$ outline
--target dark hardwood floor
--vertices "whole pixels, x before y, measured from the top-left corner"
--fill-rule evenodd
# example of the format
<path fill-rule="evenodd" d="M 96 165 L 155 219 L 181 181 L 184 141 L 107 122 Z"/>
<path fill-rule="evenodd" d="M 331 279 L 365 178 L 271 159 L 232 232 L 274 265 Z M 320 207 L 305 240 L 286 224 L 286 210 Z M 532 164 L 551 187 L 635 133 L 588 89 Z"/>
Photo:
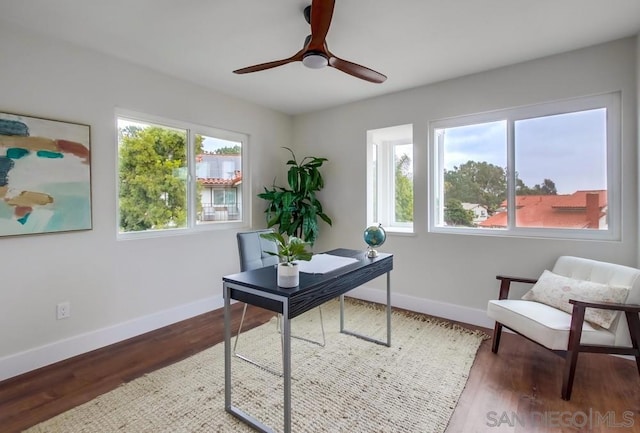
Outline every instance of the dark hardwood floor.
<path fill-rule="evenodd" d="M 504 432 L 640 432 L 640 378 L 634 361 L 600 354 L 580 354 L 571 402 L 561 400 L 560 393 L 563 359 L 518 336 L 504 332 L 498 356 L 491 353 L 490 340 L 484 341 L 478 353 L 467 384 L 448 427 L 447 433 Z M 223 340 L 222 311 L 218 310 L 31 372 L 0 383 L 0 433 L 18 432 L 91 399 L 139 376 L 187 357 Z M 269 312 L 251 307 L 245 326 L 252 327 L 265 322 L 273 315 Z M 241 304 L 234 304 L 234 328 L 239 320 Z M 472 329 L 481 329 L 490 334 L 489 330 L 468 325 Z"/>

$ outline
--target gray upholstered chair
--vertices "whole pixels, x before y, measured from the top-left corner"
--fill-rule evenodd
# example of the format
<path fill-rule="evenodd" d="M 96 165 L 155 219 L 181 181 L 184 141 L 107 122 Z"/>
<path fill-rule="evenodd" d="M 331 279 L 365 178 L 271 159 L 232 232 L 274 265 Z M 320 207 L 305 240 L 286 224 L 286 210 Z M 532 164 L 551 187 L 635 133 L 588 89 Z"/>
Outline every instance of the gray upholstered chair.
<path fill-rule="evenodd" d="M 262 238 L 260 235 L 264 233 L 272 233 L 270 229 L 257 230 L 237 233 L 237 239 L 240 264 L 240 269 L 242 272 L 269 266 L 275 266 L 278 262 L 278 257 L 269 254 L 264 251 L 277 252 L 277 244 L 273 241 Z M 241 334 L 247 309 L 247 304 L 245 304 L 243 310 L 237 335 L 234 342 L 233 353 L 237 357 L 277 375 L 281 374 L 237 352 L 237 346 L 240 334 Z M 291 336 L 295 338 L 324 347 L 325 345 L 325 335 L 321 307 L 318 307 L 322 334 L 322 342 L 299 336 Z M 277 329 L 280 333 L 280 315 L 278 314 Z"/>
<path fill-rule="evenodd" d="M 265 251 L 277 252 L 277 246 L 275 242 L 262 238 L 260 235 L 264 233 L 271 233 L 273 230 L 266 229 L 237 233 L 237 238 L 241 272 L 278 264 L 278 257 L 266 253 Z"/>
<path fill-rule="evenodd" d="M 565 363 L 561 396 L 565 400 L 570 400 L 576 365 L 579 352 L 605 353 L 634 356 L 640 374 L 640 270 L 631 267 L 571 256 L 563 256 L 558 258 L 552 270 L 544 273 L 537 279 L 503 276 L 495 277 L 501 281 L 499 299 L 489 301 L 487 313 L 495 322 L 492 351 L 497 354 L 503 326 L 544 347 L 565 357 Z M 511 282 L 536 284 L 522 299 L 508 299 Z M 597 296 L 603 300 L 586 300 Z"/>

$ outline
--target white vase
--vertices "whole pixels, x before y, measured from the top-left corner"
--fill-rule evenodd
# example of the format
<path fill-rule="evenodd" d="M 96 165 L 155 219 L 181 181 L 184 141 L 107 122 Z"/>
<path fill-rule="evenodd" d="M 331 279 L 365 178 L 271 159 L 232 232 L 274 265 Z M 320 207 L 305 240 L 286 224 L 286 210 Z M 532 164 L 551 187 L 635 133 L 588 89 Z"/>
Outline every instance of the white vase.
<path fill-rule="evenodd" d="M 280 263 L 277 268 L 277 283 L 279 287 L 287 288 L 291 288 L 295 287 L 299 285 L 299 269 L 296 263 Z"/>

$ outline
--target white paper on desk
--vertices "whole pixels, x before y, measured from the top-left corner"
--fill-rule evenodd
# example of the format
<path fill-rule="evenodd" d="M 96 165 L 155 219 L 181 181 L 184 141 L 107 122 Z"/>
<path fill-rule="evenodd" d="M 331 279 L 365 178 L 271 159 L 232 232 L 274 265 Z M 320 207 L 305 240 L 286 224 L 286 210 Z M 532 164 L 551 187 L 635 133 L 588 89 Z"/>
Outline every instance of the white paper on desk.
<path fill-rule="evenodd" d="M 358 260 L 353 258 L 338 256 L 327 254 L 315 254 L 310 261 L 297 261 L 300 272 L 315 274 L 324 274 L 354 263 L 358 262 Z"/>

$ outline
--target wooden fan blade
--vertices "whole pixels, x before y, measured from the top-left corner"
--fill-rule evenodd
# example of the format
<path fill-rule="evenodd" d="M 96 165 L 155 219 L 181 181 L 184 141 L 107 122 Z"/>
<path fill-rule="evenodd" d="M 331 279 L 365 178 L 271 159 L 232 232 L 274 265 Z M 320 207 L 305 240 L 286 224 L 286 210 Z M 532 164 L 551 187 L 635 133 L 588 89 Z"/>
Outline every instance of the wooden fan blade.
<path fill-rule="evenodd" d="M 329 66 L 333 67 L 343 72 L 364 80 L 375 83 L 383 83 L 387 78 L 386 76 L 378 72 L 364 66 L 338 58 L 330 54 L 329 59 Z"/>
<path fill-rule="evenodd" d="M 259 64 L 232 71 L 237 74 L 243 74 L 260 71 L 273 68 L 280 66 L 297 61 L 302 61 L 303 54 L 305 50 L 303 49 L 291 57 L 290 58 L 274 61 Z"/>
<path fill-rule="evenodd" d="M 324 46 L 325 41 L 331 22 L 335 4 L 335 0 L 312 0 L 311 9 L 311 33 L 312 37 L 307 49 L 311 51 L 322 51 Z"/>

